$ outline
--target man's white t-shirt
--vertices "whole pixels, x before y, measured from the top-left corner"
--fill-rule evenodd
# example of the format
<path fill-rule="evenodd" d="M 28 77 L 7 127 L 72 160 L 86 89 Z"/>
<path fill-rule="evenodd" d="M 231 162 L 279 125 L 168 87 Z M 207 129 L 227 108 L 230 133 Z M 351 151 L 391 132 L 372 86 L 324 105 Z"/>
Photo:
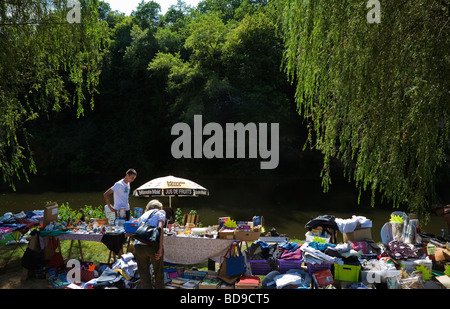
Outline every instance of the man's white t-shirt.
<path fill-rule="evenodd" d="M 125 210 L 129 210 L 130 208 L 128 200 L 129 200 L 130 185 L 129 183 L 125 183 L 122 179 L 114 184 L 111 188 L 114 192 L 114 209 L 116 210 L 120 210 L 120 208 L 125 208 Z"/>

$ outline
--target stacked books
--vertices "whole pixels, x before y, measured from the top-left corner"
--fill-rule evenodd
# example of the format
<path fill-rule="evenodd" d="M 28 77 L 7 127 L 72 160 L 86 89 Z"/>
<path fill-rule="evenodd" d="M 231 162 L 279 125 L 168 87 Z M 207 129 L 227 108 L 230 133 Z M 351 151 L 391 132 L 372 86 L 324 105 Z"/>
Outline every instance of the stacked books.
<path fill-rule="evenodd" d="M 235 288 L 238 289 L 255 289 L 259 288 L 260 282 L 260 278 L 257 276 L 242 276 L 239 281 L 235 284 Z"/>
<path fill-rule="evenodd" d="M 234 289 L 235 287 L 235 285 L 233 284 L 228 284 L 224 282 L 223 282 L 217 287 L 220 289 Z"/>
<path fill-rule="evenodd" d="M 49 281 L 53 288 L 58 289 L 65 289 L 70 283 L 67 279 L 67 275 L 65 274 L 59 274 L 61 275 L 57 275 L 49 277 Z"/>
<path fill-rule="evenodd" d="M 217 277 L 216 275 L 209 275 L 209 274 L 205 276 L 203 280 L 199 285 L 199 289 L 218 289 L 219 285 L 221 282 Z"/>
<path fill-rule="evenodd" d="M 184 289 L 197 289 L 201 281 L 200 280 L 188 279 L 189 278 L 175 277 L 177 278 L 172 278 L 170 285 L 172 287 Z"/>

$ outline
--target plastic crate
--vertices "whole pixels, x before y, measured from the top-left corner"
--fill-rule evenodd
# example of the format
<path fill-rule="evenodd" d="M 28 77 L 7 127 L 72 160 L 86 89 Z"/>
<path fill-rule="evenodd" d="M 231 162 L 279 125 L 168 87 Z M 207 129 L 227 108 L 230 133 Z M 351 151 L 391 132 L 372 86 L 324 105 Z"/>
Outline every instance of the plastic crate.
<path fill-rule="evenodd" d="M 306 262 L 307 269 L 309 274 L 311 275 L 316 272 L 320 270 L 330 270 L 333 264 L 331 263 L 322 262 L 321 264 L 318 263 L 314 264 Z"/>
<path fill-rule="evenodd" d="M 124 225 L 125 231 L 125 233 L 135 233 L 135 230 L 136 232 L 138 226 L 138 222 L 130 221 L 126 221 Z"/>
<path fill-rule="evenodd" d="M 250 267 L 252 275 L 267 275 L 270 271 L 271 273 L 271 268 L 267 261 L 265 260 L 248 260 L 248 262 L 250 265 Z"/>
<path fill-rule="evenodd" d="M 354 282 L 358 282 L 359 280 L 360 273 L 361 267 L 360 265 L 345 265 L 335 264 L 334 267 L 334 278 L 337 280 Z"/>
<path fill-rule="evenodd" d="M 293 269 L 301 269 L 301 266 L 303 262 L 303 259 L 293 260 L 288 260 L 280 259 L 278 260 L 279 266 L 279 270 L 281 274 L 283 274 L 287 272 L 288 270 Z"/>

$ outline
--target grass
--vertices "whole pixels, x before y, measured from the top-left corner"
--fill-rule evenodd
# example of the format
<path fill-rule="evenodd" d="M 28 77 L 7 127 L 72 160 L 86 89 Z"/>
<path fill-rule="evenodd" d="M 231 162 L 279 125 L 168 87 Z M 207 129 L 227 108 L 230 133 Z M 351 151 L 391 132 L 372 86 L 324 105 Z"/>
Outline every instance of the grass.
<path fill-rule="evenodd" d="M 28 245 L 29 244 L 19 244 L 16 249 L 14 245 L 6 245 L 8 241 L 13 239 L 13 233 L 5 237 L 0 243 L 0 273 L 2 270 L 9 271 L 22 271 L 22 266 L 20 265 L 20 261 Z M 83 255 L 84 261 L 107 263 L 109 256 L 109 251 L 103 243 L 90 241 L 81 241 L 81 248 Z M 71 241 L 68 240 L 60 242 L 62 255 L 64 259 L 67 259 L 69 255 Z M 81 259 L 81 256 L 77 241 L 74 241 L 72 247 L 71 258 Z M 5 269 L 4 266 L 7 262 L 7 266 Z"/>

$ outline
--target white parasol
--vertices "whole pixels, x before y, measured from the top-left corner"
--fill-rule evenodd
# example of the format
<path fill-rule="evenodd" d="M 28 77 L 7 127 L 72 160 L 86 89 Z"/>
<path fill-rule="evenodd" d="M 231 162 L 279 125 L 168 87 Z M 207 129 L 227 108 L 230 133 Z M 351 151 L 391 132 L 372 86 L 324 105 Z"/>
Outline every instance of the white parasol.
<path fill-rule="evenodd" d="M 134 190 L 133 196 L 164 196 L 169 197 L 169 205 L 171 208 L 171 198 L 174 196 L 182 197 L 186 197 L 209 196 L 209 191 L 205 188 L 198 184 L 190 180 L 173 176 L 169 176 L 161 177 L 153 179 Z"/>

